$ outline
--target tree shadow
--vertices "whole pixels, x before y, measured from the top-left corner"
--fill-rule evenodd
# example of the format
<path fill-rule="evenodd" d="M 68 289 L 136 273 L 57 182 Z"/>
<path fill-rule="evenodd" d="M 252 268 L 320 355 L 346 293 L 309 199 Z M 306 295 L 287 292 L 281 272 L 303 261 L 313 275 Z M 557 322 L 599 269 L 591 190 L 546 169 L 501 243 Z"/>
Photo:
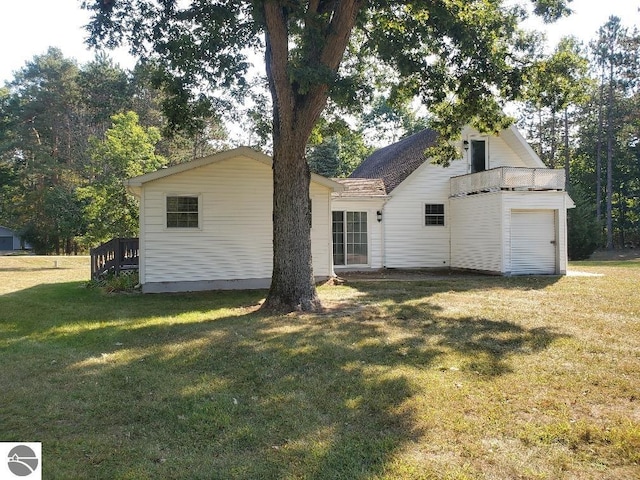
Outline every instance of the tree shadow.
<path fill-rule="evenodd" d="M 413 289 L 394 301 L 316 315 L 267 316 L 255 310 L 265 292 L 223 292 L 160 296 L 104 295 L 75 284 L 41 286 L 0 297 L 0 326 L 5 326 L 0 354 L 3 358 L 2 384 L 13 385 L 6 395 L 5 433 L 9 437 L 40 438 L 50 450 L 64 453 L 47 462 L 53 477 L 68 478 L 81 477 L 88 466 L 95 478 L 184 478 L 185 472 L 192 478 L 369 478 L 383 473 L 389 460 L 405 446 L 426 436 L 410 399 L 422 393 L 421 375 L 431 370 L 437 371 L 448 354 L 462 358 L 461 374 L 490 379 L 511 371 L 514 357 L 535 354 L 563 335 L 548 328 L 526 328 L 514 322 L 484 318 L 450 318 L 428 300 L 431 291 L 448 291 L 452 285 L 422 285 L 422 301 Z M 358 284 L 367 301 L 385 299 L 378 286 Z"/>

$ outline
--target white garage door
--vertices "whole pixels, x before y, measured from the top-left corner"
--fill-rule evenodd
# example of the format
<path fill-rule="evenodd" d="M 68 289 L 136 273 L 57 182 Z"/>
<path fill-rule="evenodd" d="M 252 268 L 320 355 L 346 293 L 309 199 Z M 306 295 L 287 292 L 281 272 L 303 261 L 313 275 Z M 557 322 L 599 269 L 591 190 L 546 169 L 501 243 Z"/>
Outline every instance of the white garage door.
<path fill-rule="evenodd" d="M 511 274 L 516 275 L 539 274 L 556 274 L 556 241 L 555 214 L 554 210 L 512 210 L 511 219 Z"/>

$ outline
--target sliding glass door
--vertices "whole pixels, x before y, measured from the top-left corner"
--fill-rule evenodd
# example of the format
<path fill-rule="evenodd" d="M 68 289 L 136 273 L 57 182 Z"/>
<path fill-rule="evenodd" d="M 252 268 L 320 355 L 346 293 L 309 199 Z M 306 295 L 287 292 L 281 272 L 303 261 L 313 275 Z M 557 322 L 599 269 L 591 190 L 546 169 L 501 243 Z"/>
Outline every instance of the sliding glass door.
<path fill-rule="evenodd" d="M 333 248 L 333 253 L 334 265 L 342 266 L 351 265 L 368 265 L 367 212 L 333 211 L 332 216 Z"/>

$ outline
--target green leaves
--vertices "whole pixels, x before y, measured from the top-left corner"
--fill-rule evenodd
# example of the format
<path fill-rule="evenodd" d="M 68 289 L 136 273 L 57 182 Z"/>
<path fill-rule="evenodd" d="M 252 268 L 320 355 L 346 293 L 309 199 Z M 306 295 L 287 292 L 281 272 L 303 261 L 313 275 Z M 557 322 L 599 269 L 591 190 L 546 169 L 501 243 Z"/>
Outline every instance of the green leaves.
<path fill-rule="evenodd" d="M 411 98 L 419 96 L 430 109 L 438 110 L 437 105 L 453 101 L 466 107 L 456 110 L 467 118 L 453 119 L 456 124 L 477 117 L 493 115 L 485 120 L 491 124 L 502 121 L 499 105 L 519 95 L 531 52 L 530 39 L 523 36 L 517 26 L 525 11 L 523 4 L 509 5 L 500 0 L 431 0 L 396 2 L 378 0 L 356 5 L 357 16 L 355 28 L 339 34 L 351 36 L 351 45 L 337 70 L 326 60 L 333 46 L 338 25 L 339 2 L 281 2 L 280 13 L 283 17 L 288 42 L 285 63 L 277 66 L 295 94 L 303 98 L 317 87 L 328 86 L 330 94 L 340 105 L 358 109 L 373 89 L 389 92 L 392 97 Z M 147 0 L 123 0 L 108 3 L 86 0 L 83 5 L 95 13 L 90 28 L 90 43 L 97 45 L 128 44 L 135 55 L 163 70 L 159 80 L 170 97 L 164 106 L 175 126 L 188 124 L 198 111 L 216 107 L 231 108 L 231 103 L 220 104 L 219 99 L 241 95 L 247 87 L 248 52 L 262 49 L 261 32 L 271 34 L 263 12 L 265 1 L 196 0 L 187 3 Z M 569 0 L 531 0 L 535 13 L 550 21 L 569 14 Z"/>
<path fill-rule="evenodd" d="M 130 111 L 125 113 L 117 114 L 112 117 L 112 127 L 106 131 L 103 139 L 92 137 L 89 151 L 91 159 L 90 167 L 93 179 L 90 184 L 78 190 L 79 198 L 86 202 L 84 213 L 88 223 L 86 236 L 89 244 L 97 244 L 116 236 L 127 237 L 136 236 L 138 229 L 138 210 L 137 203 L 131 194 L 125 191 L 123 180 L 156 170 L 166 164 L 165 158 L 155 154 L 155 145 L 161 138 L 158 129 L 152 127 L 144 128 L 139 123 L 138 115 L 134 112 Z"/>

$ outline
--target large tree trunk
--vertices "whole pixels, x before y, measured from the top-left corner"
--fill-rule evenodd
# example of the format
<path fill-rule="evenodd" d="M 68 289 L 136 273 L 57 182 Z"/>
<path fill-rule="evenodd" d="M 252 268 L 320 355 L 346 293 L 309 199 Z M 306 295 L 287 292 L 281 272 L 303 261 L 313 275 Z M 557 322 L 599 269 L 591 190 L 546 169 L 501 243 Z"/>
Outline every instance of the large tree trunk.
<path fill-rule="evenodd" d="M 306 142 L 294 137 L 282 138 L 274 145 L 273 166 L 274 187 L 273 196 L 273 269 L 271 287 L 264 308 L 279 311 L 288 311 L 297 310 L 310 311 L 319 310 L 321 306 L 315 287 L 312 263 L 310 225 L 309 194 L 310 172 L 304 154 Z"/>
<path fill-rule="evenodd" d="M 307 141 L 327 102 L 329 87 L 328 83 L 320 82 L 302 87 L 291 75 L 289 44 L 288 8 L 275 0 L 266 0 L 263 5 L 261 13 L 264 17 L 265 27 L 265 59 L 266 71 L 273 103 L 273 267 L 271 287 L 263 308 L 269 311 L 285 312 L 298 310 L 309 311 L 321 310 L 322 306 L 316 292 L 312 265 L 309 199 L 310 172 L 305 155 Z M 315 15 L 323 12 L 322 18 L 329 19 L 329 24 L 315 31 L 321 37 L 309 48 L 305 63 L 311 69 L 336 73 L 349 39 L 361 1 L 355 0 L 344 0 L 331 5 L 335 9 L 332 16 L 319 10 L 330 6 L 321 2 L 310 2 L 308 9 L 309 22 L 315 24 L 321 19 Z"/>
<path fill-rule="evenodd" d="M 556 111 L 552 109 L 551 114 L 551 129 L 550 160 L 550 167 L 555 169 L 557 165 L 556 158 Z"/>

